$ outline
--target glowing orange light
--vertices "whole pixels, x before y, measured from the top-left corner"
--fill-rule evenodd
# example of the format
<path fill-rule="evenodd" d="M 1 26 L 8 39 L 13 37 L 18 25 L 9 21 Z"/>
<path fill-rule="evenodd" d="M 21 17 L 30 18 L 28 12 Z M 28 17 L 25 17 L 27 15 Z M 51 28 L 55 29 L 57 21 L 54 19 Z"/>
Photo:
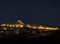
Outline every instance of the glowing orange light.
<path fill-rule="evenodd" d="M 1 26 L 6 26 L 6 24 L 1 24 Z"/>
<path fill-rule="evenodd" d="M 20 25 L 16 25 L 17 29 L 19 26 Z"/>
<path fill-rule="evenodd" d="M 12 25 L 9 25 L 9 27 L 12 27 Z"/>
<path fill-rule="evenodd" d="M 45 29 L 45 27 L 41 26 L 39 26 L 38 29 Z"/>
<path fill-rule="evenodd" d="M 29 24 L 25 25 L 29 28 L 31 28 L 31 26 Z"/>
<path fill-rule="evenodd" d="M 33 29 L 38 29 L 34 26 L 32 26 Z"/>
<path fill-rule="evenodd" d="M 12 25 L 12 27 L 15 27 L 15 25 Z"/>
<path fill-rule="evenodd" d="M 24 25 L 20 25 L 21 29 Z"/>

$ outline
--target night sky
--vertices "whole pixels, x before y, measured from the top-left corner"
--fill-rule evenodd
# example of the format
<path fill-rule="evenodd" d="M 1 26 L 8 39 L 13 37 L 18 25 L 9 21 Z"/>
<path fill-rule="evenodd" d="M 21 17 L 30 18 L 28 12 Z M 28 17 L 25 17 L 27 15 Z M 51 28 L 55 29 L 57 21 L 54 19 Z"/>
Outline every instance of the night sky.
<path fill-rule="evenodd" d="M 58 0 L 53 0 L 55 1 L 51 0 L 47 0 L 37 1 L 36 0 L 32 1 L 28 1 L 24 0 L 20 1 L 14 0 L 15 1 L 12 0 L 8 1 L 4 0 L 6 1 L 0 1 L 0 23 L 13 23 L 17 20 L 19 19 L 26 23 L 33 24 L 42 25 L 51 26 L 55 26 L 59 27 L 60 25 L 60 1 Z"/>

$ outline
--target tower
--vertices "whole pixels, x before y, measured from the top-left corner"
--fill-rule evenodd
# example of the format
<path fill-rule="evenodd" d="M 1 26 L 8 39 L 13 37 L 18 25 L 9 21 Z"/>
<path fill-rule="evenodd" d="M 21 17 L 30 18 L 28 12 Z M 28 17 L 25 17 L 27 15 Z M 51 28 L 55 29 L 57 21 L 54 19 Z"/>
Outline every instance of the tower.
<path fill-rule="evenodd" d="M 17 20 L 17 23 L 20 24 L 24 25 L 24 24 L 21 20 Z"/>

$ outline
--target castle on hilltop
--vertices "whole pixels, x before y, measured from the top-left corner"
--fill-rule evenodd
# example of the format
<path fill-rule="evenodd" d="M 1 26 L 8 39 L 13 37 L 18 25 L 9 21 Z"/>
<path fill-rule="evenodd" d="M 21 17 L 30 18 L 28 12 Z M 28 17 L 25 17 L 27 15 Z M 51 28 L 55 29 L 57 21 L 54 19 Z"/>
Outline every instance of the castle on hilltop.
<path fill-rule="evenodd" d="M 49 35 L 53 33 L 58 30 L 60 29 L 57 27 L 50 27 L 46 26 L 36 25 L 26 24 L 21 21 L 22 20 L 17 20 L 17 23 L 10 24 L 8 23 L 4 24 L 6 23 L 0 25 L 0 37 L 3 37 L 1 36 L 5 37 L 6 35 L 10 36 L 9 35 L 13 36 L 11 35 L 17 35 L 20 34 L 18 35 L 23 36 L 32 37 L 30 36 L 34 37 L 39 36 L 44 36 Z"/>
<path fill-rule="evenodd" d="M 29 28 L 36 29 L 48 30 L 48 31 L 51 30 L 59 30 L 59 28 L 55 27 L 49 27 L 45 26 L 37 25 L 25 24 L 20 20 L 19 21 L 18 19 L 16 24 L 7 24 L 9 23 L 5 24 L 1 24 L 2 27 L 12 27 L 21 28 L 25 27 Z"/>

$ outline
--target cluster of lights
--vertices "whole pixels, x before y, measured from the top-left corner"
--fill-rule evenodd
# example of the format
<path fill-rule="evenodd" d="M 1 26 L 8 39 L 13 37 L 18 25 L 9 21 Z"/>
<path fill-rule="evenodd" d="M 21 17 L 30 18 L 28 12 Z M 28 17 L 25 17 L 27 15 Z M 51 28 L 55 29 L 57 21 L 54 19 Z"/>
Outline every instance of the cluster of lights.
<path fill-rule="evenodd" d="M 60 29 L 56 27 L 56 28 L 51 27 L 41 26 L 31 25 L 27 24 L 26 26 L 29 28 L 36 29 L 48 30 L 58 30 Z"/>
<path fill-rule="evenodd" d="M 1 24 L 2 28 L 3 26 L 6 27 L 11 27 L 22 28 L 24 27 L 24 25 L 29 28 L 36 29 L 48 30 L 58 30 L 60 29 L 56 27 L 56 28 L 51 27 L 41 26 L 32 25 L 28 24 L 26 25 L 20 20 L 16 21 L 19 23 L 15 24 Z"/>
<path fill-rule="evenodd" d="M 2 27 L 14 27 L 19 28 L 23 28 L 24 24 L 21 20 L 17 20 L 17 24 L 1 24 Z"/>
<path fill-rule="evenodd" d="M 21 28 L 25 25 L 17 24 L 1 24 L 2 27 L 14 27 L 19 28 L 20 27 Z"/>

